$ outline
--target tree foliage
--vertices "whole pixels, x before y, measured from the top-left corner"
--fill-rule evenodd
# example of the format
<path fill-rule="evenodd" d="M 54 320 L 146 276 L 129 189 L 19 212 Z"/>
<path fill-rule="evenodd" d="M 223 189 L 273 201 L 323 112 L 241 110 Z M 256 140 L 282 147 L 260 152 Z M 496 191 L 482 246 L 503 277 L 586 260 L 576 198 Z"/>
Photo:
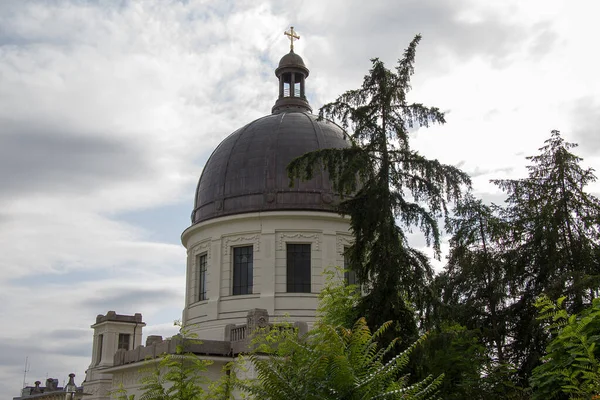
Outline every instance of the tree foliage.
<path fill-rule="evenodd" d="M 140 400 L 228 400 L 233 399 L 233 385 L 236 380 L 235 374 L 227 373 L 233 367 L 230 363 L 225 366 L 221 379 L 212 382 L 206 377 L 207 368 L 214 363 L 186 350 L 190 344 L 199 342 L 194 334 L 189 332 L 179 321 L 175 321 L 175 325 L 180 327 L 180 333 L 171 339 L 177 341 L 175 354 L 164 354 L 160 358 L 147 360 L 146 372 L 141 379 Z M 119 399 L 134 400 L 134 395 L 127 395 L 127 391 L 122 388 L 115 392 Z"/>
<path fill-rule="evenodd" d="M 338 267 L 337 268 L 325 270 L 325 283 L 322 290 L 319 294 L 319 298 L 317 314 L 321 324 L 351 328 L 359 316 L 357 312 L 357 305 L 360 301 L 361 294 L 359 285 L 347 284 L 339 284 L 344 281 L 344 270 Z"/>
<path fill-rule="evenodd" d="M 510 295 L 510 277 L 504 237 L 508 227 L 495 213 L 497 207 L 487 206 L 469 194 L 455 206 L 453 217 L 448 219 L 448 228 L 453 235 L 450 241 L 451 248 L 446 269 L 439 281 L 445 281 L 442 289 L 443 302 L 451 307 L 447 318 L 459 322 L 472 329 L 480 329 L 483 342 L 491 351 L 495 360 L 502 365 L 505 361 L 504 351 L 506 332 L 506 316 L 508 305 L 507 301 Z"/>
<path fill-rule="evenodd" d="M 564 399 L 569 398 L 587 400 L 600 396 L 600 299 L 596 298 L 589 307 L 576 314 L 570 315 L 565 308 L 565 297 L 562 297 L 555 303 L 546 296 L 541 296 L 535 304 L 539 312 L 539 319 L 547 322 L 546 329 L 553 337 L 547 348 L 547 354 L 543 358 L 544 362 L 533 370 L 531 382 L 534 389 L 533 399 Z"/>
<path fill-rule="evenodd" d="M 409 385 L 409 377 L 401 372 L 409 362 L 409 354 L 425 340 L 425 335 L 399 354 L 392 355 L 397 340 L 382 348 L 378 343 L 379 339 L 392 324 L 386 323 L 372 333 L 364 318 L 359 318 L 350 328 L 330 324 L 338 313 L 346 315 L 351 311 L 352 301 L 336 302 L 327 294 L 321 296 L 320 315 L 315 327 L 305 335 L 301 337 L 286 324 L 260 332 L 255 341 L 258 351 L 249 357 L 258 377 L 254 381 L 238 382 L 238 386 L 244 391 L 260 399 L 269 400 L 317 400 L 334 399 L 338 400 L 397 399 L 426 399 L 435 398 L 444 375 L 429 376 L 418 382 Z M 330 280 L 327 285 L 326 293 L 345 293 L 347 299 L 354 299 L 357 293 L 348 291 L 344 285 Z"/>
<path fill-rule="evenodd" d="M 356 242 L 346 252 L 351 270 L 355 270 L 366 291 L 359 308 L 362 315 L 368 315 L 370 324 L 376 327 L 389 320 L 397 321 L 393 331 L 401 334 L 406 343 L 416 337 L 415 312 L 421 310 L 433 272 L 427 256 L 408 245 L 407 233 L 416 226 L 423 232 L 428 244 L 432 244 L 437 255 L 440 251 L 440 231 L 437 218 L 447 213 L 447 202 L 460 198 L 462 186 L 469 183 L 469 177 L 458 168 L 428 159 L 410 148 L 408 130 L 445 122 L 444 115 L 438 108 L 408 102 L 407 95 L 411 89 L 410 80 L 413 74 L 416 48 L 421 38 L 418 34 L 411 42 L 394 70 L 387 69 L 379 59 L 372 59 L 372 67 L 359 89 L 348 91 L 320 109 L 319 116 L 337 121 L 346 129 L 351 131 L 351 147 L 343 149 L 322 149 L 304 155 L 292 161 L 288 168 L 291 186 L 297 178 L 310 179 L 315 171 L 323 167 L 328 171 L 334 189 L 344 197 L 338 208 L 339 212 L 350 217 L 350 226 Z"/>
<path fill-rule="evenodd" d="M 440 302 L 432 304 L 433 323 L 444 321 L 458 322 L 471 330 L 478 330 L 492 366 L 498 371 L 515 369 L 515 373 L 511 379 L 514 388 L 527 386 L 533 370 L 542 362 L 550 336 L 538 319 L 535 304 L 536 298 L 544 294 L 553 300 L 566 295 L 567 312 L 576 313 L 589 305 L 598 294 L 600 271 L 600 201 L 586 191 L 586 186 L 595 181 L 593 170 L 580 167 L 582 159 L 570 152 L 576 145 L 565 142 L 558 131 L 553 131 L 538 155 L 529 157 L 528 176 L 524 178 L 492 181 L 507 194 L 505 206 L 486 205 L 470 196 L 459 202 L 448 222 L 449 229 L 453 233 L 447 266 L 436 282 Z"/>
<path fill-rule="evenodd" d="M 506 205 L 502 210 L 501 216 L 511 228 L 508 236 L 511 261 L 511 289 L 514 295 L 510 305 L 510 340 L 508 344 L 512 362 L 519 367 L 519 376 L 525 382 L 538 364 L 547 344 L 548 336 L 537 319 L 537 311 L 534 306 L 536 298 L 544 293 L 554 300 L 564 295 L 568 298 L 571 312 L 578 312 L 596 296 L 599 284 L 600 269 L 600 202 L 596 197 L 586 192 L 586 186 L 596 180 L 592 169 L 584 169 L 579 165 L 582 159 L 570 152 L 576 145 L 564 141 L 558 131 L 552 131 L 551 136 L 540 149 L 539 155 L 529 157 L 528 177 L 522 179 L 493 181 L 508 194 Z"/>
<path fill-rule="evenodd" d="M 508 194 L 507 205 L 502 215 L 511 226 L 511 238 L 518 257 L 517 272 L 525 277 L 522 288 L 538 295 L 543 292 L 555 300 L 564 293 L 570 301 L 573 311 L 577 312 L 596 295 L 600 276 L 600 262 L 598 248 L 600 241 L 600 200 L 585 191 L 586 186 L 596 181 L 593 169 L 583 169 L 579 164 L 583 160 L 569 151 L 577 144 L 565 142 L 558 131 L 552 131 L 551 136 L 540 150 L 541 154 L 527 158 L 532 164 L 528 166 L 529 176 L 525 179 L 493 181 Z"/>
<path fill-rule="evenodd" d="M 415 349 L 411 358 L 410 367 L 412 378 L 416 381 L 430 375 L 444 374 L 444 379 L 440 387 L 440 398 L 451 400 L 468 399 L 495 399 L 483 389 L 482 375 L 487 372 L 486 348 L 479 339 L 477 331 L 469 330 L 457 324 L 452 325 L 444 323 L 440 328 L 430 333 L 426 342 L 421 346 Z"/>

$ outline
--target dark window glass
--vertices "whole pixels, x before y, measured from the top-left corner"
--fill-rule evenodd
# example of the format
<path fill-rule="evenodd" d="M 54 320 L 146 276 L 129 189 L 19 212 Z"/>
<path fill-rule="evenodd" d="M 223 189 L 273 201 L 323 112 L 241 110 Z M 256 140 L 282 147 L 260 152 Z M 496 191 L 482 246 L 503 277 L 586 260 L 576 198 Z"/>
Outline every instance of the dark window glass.
<path fill-rule="evenodd" d="M 253 286 L 253 246 L 246 246 L 244 247 L 237 247 L 233 248 L 233 287 L 232 294 L 235 295 L 251 294 Z"/>
<path fill-rule="evenodd" d="M 350 266 L 348 260 L 348 256 L 346 255 L 347 251 L 347 247 L 344 250 L 344 266 L 343 266 L 345 271 L 344 273 L 344 277 L 346 285 L 358 285 L 358 282 L 356 277 L 356 273 L 355 271 L 350 269 Z"/>
<path fill-rule="evenodd" d="M 118 345 L 118 349 L 120 349 L 129 350 L 130 336 L 130 334 L 119 334 Z"/>
<path fill-rule="evenodd" d="M 98 341 L 97 356 L 97 360 L 96 365 L 100 363 L 102 358 L 103 342 L 103 334 L 99 334 L 101 335 L 98 335 Z"/>
<path fill-rule="evenodd" d="M 311 244 L 287 244 L 287 292 L 306 293 L 311 293 Z"/>
<path fill-rule="evenodd" d="M 203 254 L 198 256 L 196 261 L 197 265 L 198 277 L 198 301 L 207 300 L 206 291 L 206 283 L 207 261 L 207 254 Z"/>

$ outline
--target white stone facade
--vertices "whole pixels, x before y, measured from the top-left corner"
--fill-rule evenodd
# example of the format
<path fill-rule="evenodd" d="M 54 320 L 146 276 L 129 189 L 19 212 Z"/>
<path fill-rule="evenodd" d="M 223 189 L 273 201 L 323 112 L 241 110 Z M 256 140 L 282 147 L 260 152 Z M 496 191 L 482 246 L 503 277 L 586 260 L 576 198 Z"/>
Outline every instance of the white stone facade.
<path fill-rule="evenodd" d="M 113 365 L 114 356 L 119 348 L 119 335 L 128 335 L 128 344 L 126 350 L 133 350 L 141 345 L 142 337 L 142 330 L 145 325 L 142 321 L 141 313 L 134 316 L 122 316 L 110 311 L 106 316 L 99 315 L 95 324 L 91 326 L 94 330 L 93 346 L 92 353 L 92 361 L 86 373 L 86 378 L 83 386 L 85 392 L 91 395 L 85 397 L 90 400 L 109 399 L 111 390 L 113 390 L 112 381 L 112 375 L 104 371 Z"/>
<path fill-rule="evenodd" d="M 323 272 L 326 268 L 343 265 L 343 250 L 350 243 L 352 237 L 349 231 L 349 219 L 334 213 L 302 211 L 250 213 L 217 218 L 193 225 L 182 233 L 182 241 L 187 250 L 187 261 L 186 304 L 183 313 L 183 324 L 202 339 L 225 340 L 225 327 L 229 324 L 245 324 L 248 310 L 258 308 L 267 310 L 271 318 L 285 317 L 292 322 L 301 321 L 311 326 L 315 319 L 317 297 L 323 286 L 324 280 Z M 286 247 L 288 243 L 310 244 L 311 254 L 311 293 L 288 293 L 286 289 Z M 232 249 L 238 246 L 253 246 L 253 283 L 252 294 L 232 295 Z M 198 255 L 206 255 L 206 300 L 199 300 L 199 267 L 196 260 Z"/>

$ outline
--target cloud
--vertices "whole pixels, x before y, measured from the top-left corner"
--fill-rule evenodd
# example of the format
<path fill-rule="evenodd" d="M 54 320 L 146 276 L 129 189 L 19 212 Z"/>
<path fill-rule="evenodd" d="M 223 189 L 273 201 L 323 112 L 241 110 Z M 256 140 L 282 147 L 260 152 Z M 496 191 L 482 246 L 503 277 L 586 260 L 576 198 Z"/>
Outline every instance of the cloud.
<path fill-rule="evenodd" d="M 600 148 L 600 102 L 590 96 L 586 96 L 575 101 L 571 106 L 571 118 L 573 127 L 572 136 L 575 143 L 579 144 L 578 151 L 585 155 L 599 154 Z"/>
<path fill-rule="evenodd" d="M 394 57 L 389 62 L 401 57 L 401 53 L 416 33 L 424 35 L 417 61 L 420 71 L 427 70 L 439 72 L 441 67 L 446 72 L 452 61 L 465 62 L 474 57 L 484 58 L 497 66 L 505 65 L 513 53 L 521 51 L 525 43 L 524 38 L 537 35 L 537 42 L 544 43 L 535 47 L 538 53 L 550 51 L 554 38 L 551 26 L 547 21 L 538 24 L 524 23 L 512 17 L 516 10 L 515 6 L 509 3 L 502 7 L 494 7 L 487 4 L 465 0 L 451 2 L 406 0 L 392 3 L 371 3 L 356 1 L 331 1 L 316 7 L 304 7 L 298 10 L 298 18 L 309 35 L 307 40 L 320 45 L 307 47 L 307 54 L 316 60 L 326 60 L 344 75 L 355 65 L 363 65 L 371 57 Z M 540 37 L 541 32 L 546 33 Z"/>
<path fill-rule="evenodd" d="M 83 193 L 94 191 L 101 186 L 115 180 L 125 180 L 141 176 L 144 171 L 153 170 L 149 159 L 144 160 L 132 144 L 109 137 L 86 135 L 58 131 L 60 123 L 52 127 L 37 125 L 35 121 L 22 123 L 0 120 L 0 197 L 44 192 Z"/>
<path fill-rule="evenodd" d="M 472 178 L 477 178 L 482 176 L 486 176 L 490 179 L 493 179 L 500 174 L 504 175 L 509 174 L 513 171 L 514 167 L 507 167 L 492 169 L 485 168 L 481 168 L 476 165 L 474 169 L 469 169 L 463 170 Z"/>
<path fill-rule="evenodd" d="M 415 33 L 424 34 L 417 56 L 414 99 L 449 110 L 447 126 L 414 131 L 414 148 L 426 156 L 454 165 L 465 159 L 464 168 L 476 174 L 475 191 L 487 200 L 501 196 L 489 180 L 490 173 L 512 178 L 523 174 L 524 158 L 514 153 L 534 154 L 552 128 L 574 132 L 583 149 L 592 153 L 600 151 L 593 135 L 597 126 L 594 97 L 597 66 L 589 57 L 590 39 L 597 36 L 579 30 L 597 28 L 592 19 L 597 13 L 555 6 L 547 3 L 506 1 L 496 4 L 464 0 L 452 2 L 406 0 L 401 2 L 307 1 L 293 3 L 241 1 L 132 1 L 106 2 L 1 0 L 0 6 L 0 257 L 0 301 L 5 328 L 0 333 L 0 398 L 17 395 L 25 356 L 32 358 L 31 380 L 43 379 L 46 373 L 63 380 L 72 371 L 82 381 L 91 348 L 91 325 L 97 314 L 113 309 L 120 313 L 143 312 L 147 333 L 172 335 L 172 320 L 178 318 L 184 303 L 185 250 L 178 243 L 180 231 L 189 220 L 196 184 L 206 158 L 225 136 L 254 119 L 269 113 L 278 92 L 273 70 L 287 48 L 282 31 L 294 24 L 302 37 L 296 48 L 312 71 L 306 87 L 313 107 L 359 85 L 372 57 L 381 57 L 391 68 Z M 591 19 L 574 27 L 567 20 L 582 16 Z M 414 243 L 424 244 L 417 234 Z"/>
<path fill-rule="evenodd" d="M 121 288 L 115 289 L 103 289 L 95 293 L 94 296 L 83 301 L 81 305 L 94 309 L 103 309 L 112 310 L 116 309 L 123 310 L 139 310 L 151 303 L 163 304 L 168 303 L 178 303 L 174 300 L 182 300 L 182 295 L 181 290 L 178 291 L 173 288 L 142 289 L 129 287 L 125 288 Z M 136 311 L 124 311 L 133 313 Z"/>
<path fill-rule="evenodd" d="M 52 330 L 46 333 L 45 332 L 45 337 L 49 339 L 60 340 L 74 340 L 85 339 L 86 343 L 89 338 L 90 334 L 90 329 L 78 329 L 66 328 L 64 329 L 58 329 Z"/>

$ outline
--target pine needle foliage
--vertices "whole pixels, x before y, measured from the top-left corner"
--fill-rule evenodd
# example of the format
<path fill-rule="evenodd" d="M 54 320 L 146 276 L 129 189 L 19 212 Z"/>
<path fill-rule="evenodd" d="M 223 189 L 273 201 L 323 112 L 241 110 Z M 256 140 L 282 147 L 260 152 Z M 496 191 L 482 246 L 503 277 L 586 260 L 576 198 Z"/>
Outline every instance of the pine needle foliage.
<path fill-rule="evenodd" d="M 552 336 L 539 319 L 535 304 L 536 298 L 544 294 L 554 301 L 565 295 L 565 312 L 576 314 L 590 305 L 598 295 L 600 280 L 600 201 L 586 190 L 596 180 L 593 169 L 582 167 L 582 159 L 572 152 L 576 145 L 565 141 L 558 131 L 552 131 L 537 155 L 529 157 L 528 175 L 522 179 L 492 180 L 508 196 L 504 206 L 486 205 L 469 195 L 457 203 L 452 217 L 448 219 L 448 230 L 452 232 L 450 253 L 445 271 L 438 277 L 433 288 L 440 296 L 428 311 L 431 316 L 429 330 L 446 321 L 457 322 L 471 331 L 479 331 L 482 343 L 486 346 L 491 374 L 486 374 L 486 380 L 498 389 L 510 384 L 515 388 L 514 394 L 526 393 L 520 389 L 529 385 L 532 372 L 541 362 Z"/>
<path fill-rule="evenodd" d="M 480 329 L 484 343 L 489 348 L 494 360 L 498 364 L 503 364 L 506 360 L 504 355 L 506 342 L 507 328 L 506 314 L 510 297 L 510 276 L 504 238 L 509 227 L 498 216 L 498 207 L 485 205 L 481 200 L 475 198 L 471 193 L 464 198 L 456 204 L 453 215 L 447 222 L 449 231 L 453 234 L 450 240 L 450 251 L 446 268 L 439 279 L 445 281 L 442 290 L 443 303 L 449 308 L 446 317 L 465 325 L 470 329 Z"/>
<path fill-rule="evenodd" d="M 498 180 L 492 181 L 508 194 L 507 205 L 503 216 L 512 226 L 512 238 L 520 256 L 519 271 L 526 277 L 523 288 L 533 291 L 536 297 L 543 292 L 555 300 L 564 294 L 568 298 L 572 312 L 578 312 L 596 296 L 600 281 L 600 200 L 586 191 L 586 186 L 596 181 L 593 169 L 580 167 L 582 159 L 570 151 L 578 145 L 565 141 L 555 129 L 542 148 L 539 155 L 527 157 L 531 162 L 528 178 L 513 180 Z"/>
<path fill-rule="evenodd" d="M 322 168 L 327 170 L 335 191 L 341 194 L 343 199 L 338 208 L 338 212 L 351 218 L 351 228 L 356 240 L 346 253 L 351 268 L 368 293 L 361 299 L 360 312 L 368 317 L 373 327 L 389 320 L 397 321 L 394 331 L 400 333 L 407 344 L 416 337 L 415 312 L 425 300 L 426 287 L 433 277 L 433 270 L 426 256 L 408 245 L 407 233 L 416 227 L 423 232 L 428 244 L 432 244 L 436 254 L 440 255 L 440 229 L 437 218 L 447 214 L 447 203 L 460 198 L 463 186 L 470 183 L 469 177 L 458 168 L 428 159 L 411 148 L 409 142 L 409 130 L 445 122 L 444 113 L 435 107 L 427 107 L 419 103 L 409 103 L 407 98 L 414 69 L 416 48 L 422 36 L 417 35 L 411 42 L 394 70 L 387 69 L 380 59 L 372 59 L 372 66 L 359 89 L 348 91 L 320 109 L 319 118 L 337 121 L 350 133 L 351 147 L 343 149 L 323 149 L 308 153 L 292 161 L 287 168 L 292 186 L 297 179 L 308 180 Z"/>
<path fill-rule="evenodd" d="M 523 382 L 527 382 L 533 369 L 538 365 L 548 343 L 548 336 L 537 319 L 537 311 L 534 306 L 535 299 L 545 293 L 552 301 L 566 295 L 569 312 L 576 313 L 591 304 L 592 299 L 597 298 L 600 285 L 600 200 L 586 191 L 586 187 L 596 180 L 593 169 L 580 166 L 581 158 L 571 152 L 576 144 L 566 142 L 555 129 L 538 154 L 527 158 L 531 163 L 528 167 L 529 173 L 526 178 L 494 181 L 509 196 L 500 216 L 510 227 L 507 237 L 508 254 L 511 259 L 511 291 L 514 297 L 510 302 L 509 312 L 511 321 L 508 335 L 514 339 L 509 343 L 510 361 L 519 368 L 519 375 Z"/>

